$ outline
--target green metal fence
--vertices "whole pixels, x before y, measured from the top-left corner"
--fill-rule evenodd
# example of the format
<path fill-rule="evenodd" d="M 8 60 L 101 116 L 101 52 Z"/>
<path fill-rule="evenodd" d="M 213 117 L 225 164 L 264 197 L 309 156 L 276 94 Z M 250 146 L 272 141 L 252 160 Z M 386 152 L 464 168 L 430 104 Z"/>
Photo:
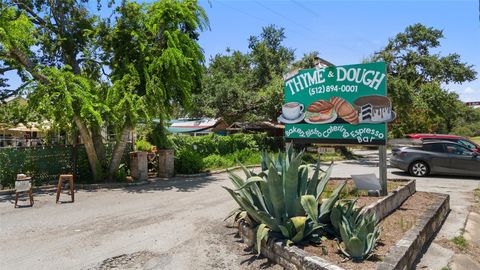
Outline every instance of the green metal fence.
<path fill-rule="evenodd" d="M 49 146 L 16 148 L 0 148 L 0 184 L 5 188 L 10 188 L 14 186 L 16 174 L 23 173 L 32 177 L 33 184 L 37 186 L 42 185 L 56 183 L 60 174 L 70 174 L 75 173 L 77 183 L 93 183 L 93 178 L 90 169 L 85 149 L 83 145 L 77 145 L 75 150 L 70 144 L 66 146 Z M 132 149 L 132 145 L 128 144 L 122 159 L 122 163 L 126 164 L 127 168 L 129 167 L 129 158 L 128 154 Z M 107 143 L 106 148 L 107 156 L 106 161 L 110 161 L 113 146 Z M 76 158 L 75 167 L 74 166 L 74 158 Z"/>

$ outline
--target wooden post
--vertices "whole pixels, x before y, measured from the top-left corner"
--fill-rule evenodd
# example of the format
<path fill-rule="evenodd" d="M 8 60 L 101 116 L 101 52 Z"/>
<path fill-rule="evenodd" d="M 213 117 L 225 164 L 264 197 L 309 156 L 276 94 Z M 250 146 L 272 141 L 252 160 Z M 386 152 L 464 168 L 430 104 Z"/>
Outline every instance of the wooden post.
<path fill-rule="evenodd" d="M 381 187 L 380 195 L 385 197 L 388 193 L 387 188 L 387 158 L 386 147 L 385 145 L 381 145 L 380 147 L 379 145 L 379 176 Z"/>

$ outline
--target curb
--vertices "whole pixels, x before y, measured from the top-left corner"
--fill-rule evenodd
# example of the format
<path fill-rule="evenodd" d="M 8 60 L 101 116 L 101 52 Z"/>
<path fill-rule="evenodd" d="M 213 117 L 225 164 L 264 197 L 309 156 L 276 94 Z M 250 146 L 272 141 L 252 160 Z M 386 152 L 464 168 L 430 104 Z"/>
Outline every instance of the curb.
<path fill-rule="evenodd" d="M 428 192 L 428 193 L 437 195 L 434 205 L 430 206 L 426 212 L 426 215 L 421 218 L 414 227 L 407 231 L 403 238 L 396 243 L 389 251 L 384 260 L 377 265 L 377 270 L 390 270 L 413 269 L 417 260 L 442 226 L 450 210 L 450 196 L 447 194 Z"/>

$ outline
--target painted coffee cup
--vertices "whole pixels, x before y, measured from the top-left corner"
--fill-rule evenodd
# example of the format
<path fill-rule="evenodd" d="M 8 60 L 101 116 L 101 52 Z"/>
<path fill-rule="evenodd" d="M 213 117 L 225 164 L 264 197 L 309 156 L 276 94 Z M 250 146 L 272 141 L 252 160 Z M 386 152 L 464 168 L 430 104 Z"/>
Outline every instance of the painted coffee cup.
<path fill-rule="evenodd" d="M 304 105 L 297 102 L 291 102 L 284 104 L 282 107 L 282 114 L 285 119 L 289 120 L 293 120 L 299 117 L 303 111 L 304 109 Z"/>

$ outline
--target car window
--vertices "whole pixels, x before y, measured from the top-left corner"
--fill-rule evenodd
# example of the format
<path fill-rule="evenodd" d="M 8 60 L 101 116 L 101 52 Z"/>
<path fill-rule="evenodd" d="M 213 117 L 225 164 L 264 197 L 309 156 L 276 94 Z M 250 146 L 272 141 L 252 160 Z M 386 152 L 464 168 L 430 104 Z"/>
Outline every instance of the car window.
<path fill-rule="evenodd" d="M 469 156 L 473 155 L 473 152 L 462 146 L 453 144 L 447 144 L 446 147 L 447 152 L 451 154 L 462 155 Z"/>
<path fill-rule="evenodd" d="M 438 152 L 445 152 L 443 145 L 444 144 L 437 143 L 433 143 L 431 144 L 427 144 L 423 145 L 423 150 L 427 151 Z"/>
<path fill-rule="evenodd" d="M 472 143 L 468 141 L 464 140 L 459 140 L 458 142 L 464 146 L 469 149 L 476 149 L 476 146 Z"/>

